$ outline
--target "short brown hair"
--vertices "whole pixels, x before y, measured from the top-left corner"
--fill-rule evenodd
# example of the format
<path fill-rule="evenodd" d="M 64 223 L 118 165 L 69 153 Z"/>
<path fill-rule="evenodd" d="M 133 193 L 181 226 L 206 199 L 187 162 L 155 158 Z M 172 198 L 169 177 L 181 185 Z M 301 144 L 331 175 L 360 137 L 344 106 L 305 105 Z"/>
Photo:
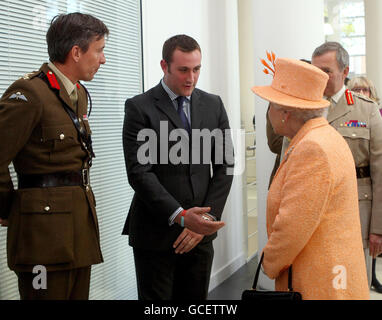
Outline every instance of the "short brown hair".
<path fill-rule="evenodd" d="M 49 57 L 52 62 L 64 63 L 69 52 L 73 46 L 78 45 L 85 53 L 88 49 L 89 45 L 94 39 L 99 40 L 103 37 L 108 36 L 109 31 L 105 24 L 100 20 L 90 15 L 77 12 L 76 13 L 64 14 L 59 15 L 53 18 L 50 26 L 47 32 L 46 37 Z"/>
<path fill-rule="evenodd" d="M 201 52 L 200 46 L 199 45 L 197 41 L 191 37 L 183 34 L 179 35 L 176 35 L 166 40 L 163 46 L 162 53 L 162 59 L 166 61 L 169 65 L 172 61 L 173 53 L 176 49 L 178 49 L 183 52 L 191 52 L 195 50 L 199 50 Z"/>

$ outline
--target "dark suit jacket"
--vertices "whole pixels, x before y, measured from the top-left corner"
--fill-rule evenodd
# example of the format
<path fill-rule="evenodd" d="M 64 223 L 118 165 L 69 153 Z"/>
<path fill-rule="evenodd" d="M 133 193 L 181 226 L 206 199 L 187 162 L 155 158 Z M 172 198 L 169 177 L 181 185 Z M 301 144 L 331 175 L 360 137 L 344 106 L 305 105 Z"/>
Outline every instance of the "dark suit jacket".
<path fill-rule="evenodd" d="M 197 163 L 185 164 L 160 163 L 160 140 L 168 141 L 167 135 L 174 129 L 183 128 L 182 123 L 167 93 L 160 84 L 144 93 L 127 100 L 125 104 L 125 119 L 123 131 L 123 141 L 127 173 L 129 182 L 135 192 L 122 234 L 129 234 L 129 244 L 134 247 L 156 250 L 164 250 L 171 249 L 174 242 L 183 229 L 177 223 L 169 227 L 169 218 L 179 206 L 188 209 L 195 206 L 211 206 L 211 214 L 220 219 L 232 182 L 233 175 L 226 174 L 227 168 L 233 168 L 233 159 L 228 163 L 226 156 L 220 163 L 216 163 L 214 153 L 217 148 L 217 143 L 212 142 L 211 149 L 212 177 L 210 164 Z M 219 96 L 209 94 L 196 88 L 191 95 L 191 129 L 229 129 L 229 124 L 226 112 Z M 137 160 L 138 150 L 146 141 L 138 141 L 137 136 L 141 129 L 153 129 L 157 137 L 157 163 L 140 164 Z M 232 152 L 232 142 L 230 136 L 223 141 L 223 146 Z M 168 149 L 169 151 L 178 142 L 169 140 Z M 203 242 L 210 241 L 216 237 L 216 234 L 204 238 Z M 162 142 L 162 150 L 168 158 L 169 152 L 164 148 Z M 203 156 L 203 143 L 197 151 Z M 165 130 L 160 130 L 161 125 L 169 127 Z M 191 144 L 195 150 L 195 140 Z"/>

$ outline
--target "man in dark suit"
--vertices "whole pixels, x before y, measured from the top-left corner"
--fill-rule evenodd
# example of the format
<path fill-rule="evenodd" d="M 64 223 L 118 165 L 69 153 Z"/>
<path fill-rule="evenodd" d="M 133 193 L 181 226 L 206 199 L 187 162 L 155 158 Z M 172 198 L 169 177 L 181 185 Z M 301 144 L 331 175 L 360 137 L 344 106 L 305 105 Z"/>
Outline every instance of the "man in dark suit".
<path fill-rule="evenodd" d="M 144 93 L 126 101 L 123 141 L 128 179 L 135 192 L 124 228 L 123 233 L 129 235 L 129 243 L 134 249 L 134 253 L 139 299 L 152 300 L 206 299 L 207 295 L 213 257 L 212 240 L 217 236 L 216 231 L 225 225 L 220 219 L 232 183 L 233 153 L 227 115 L 220 97 L 195 88 L 201 68 L 201 51 L 197 42 L 191 37 L 184 35 L 177 35 L 164 42 L 161 64 L 164 76 L 158 85 Z M 214 138 L 200 143 L 200 132 L 206 133 L 213 132 Z M 147 142 L 147 133 L 154 133 L 154 138 Z M 149 151 L 149 159 L 145 158 L 146 153 L 141 150 Z"/>

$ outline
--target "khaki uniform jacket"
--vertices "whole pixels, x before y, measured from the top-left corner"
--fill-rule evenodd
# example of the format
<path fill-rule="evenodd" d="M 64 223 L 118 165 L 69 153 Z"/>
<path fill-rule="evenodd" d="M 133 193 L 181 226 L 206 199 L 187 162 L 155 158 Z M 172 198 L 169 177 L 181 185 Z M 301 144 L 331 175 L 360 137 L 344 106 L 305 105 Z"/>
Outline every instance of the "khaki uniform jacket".
<path fill-rule="evenodd" d="M 37 75 L 41 72 L 47 74 L 50 70 L 47 64 L 43 64 L 39 71 L 27 75 L 13 83 L 2 96 L 0 105 L 0 217 L 9 219 L 7 239 L 7 254 L 9 268 L 16 271 L 29 271 L 37 264 L 45 266 L 48 271 L 69 269 L 87 266 L 102 262 L 98 224 L 96 213 L 94 196 L 91 188 L 86 189 L 82 186 L 67 186 L 59 187 L 14 189 L 8 169 L 8 166 L 12 161 L 17 174 L 44 174 L 61 172 L 80 171 L 85 165 L 88 154 L 83 148 L 74 124 L 63 107 L 63 102 L 76 112 L 87 132 L 91 133 L 86 116 L 87 112 L 87 95 L 82 85 L 78 91 L 78 104 L 77 111 L 59 78 L 57 80 L 60 87 L 59 98 L 49 84 Z"/>
<path fill-rule="evenodd" d="M 303 299 L 369 299 L 369 294 L 358 209 L 357 190 L 354 161 L 346 143 L 339 133 L 323 118 L 308 120 L 293 138 L 272 183 L 267 200 L 267 225 L 268 241 L 264 249 L 264 257 L 263 266 L 266 274 L 272 279 L 276 278 L 276 290 L 286 291 L 288 287 L 288 266 L 293 265 L 293 289 L 301 293 Z"/>
<path fill-rule="evenodd" d="M 359 206 L 364 249 L 368 247 L 369 234 L 372 233 L 382 235 L 382 119 L 378 107 L 375 103 L 363 96 L 352 93 L 354 104 L 348 104 L 345 94 L 339 99 L 337 105 L 333 100 L 327 117 L 328 121 L 344 138 L 347 142 L 353 155 L 356 167 L 361 167 L 370 166 L 370 177 L 357 179 Z M 349 127 L 344 125 L 352 120 L 355 120 L 364 125 L 357 127 Z"/>

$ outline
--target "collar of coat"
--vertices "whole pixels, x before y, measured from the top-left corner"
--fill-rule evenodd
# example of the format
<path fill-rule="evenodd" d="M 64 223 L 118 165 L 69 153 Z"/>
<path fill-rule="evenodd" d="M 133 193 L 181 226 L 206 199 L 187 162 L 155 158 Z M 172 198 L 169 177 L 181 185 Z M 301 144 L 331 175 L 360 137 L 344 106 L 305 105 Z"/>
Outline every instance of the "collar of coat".
<path fill-rule="evenodd" d="M 315 118 L 307 121 L 300 129 L 297 133 L 292 139 L 286 151 L 279 168 L 276 173 L 275 178 L 280 169 L 288 159 L 290 155 L 293 151 L 296 145 L 304 138 L 307 133 L 314 129 L 322 126 L 329 125 L 328 121 L 324 118 L 322 117 L 318 117 L 320 118 Z"/>
<path fill-rule="evenodd" d="M 53 73 L 55 81 L 57 82 L 57 85 L 52 85 L 50 81 L 49 80 L 50 88 L 53 90 L 58 90 L 59 94 L 59 96 L 64 103 L 66 104 L 75 112 L 77 111 L 75 106 L 73 104 L 65 87 L 63 83 L 58 76 L 55 75 L 54 71 L 49 68 L 48 63 L 44 63 L 40 68 L 39 72 L 40 71 L 43 72 L 48 78 L 48 73 L 51 72 Z M 83 88 L 79 85 L 78 92 L 78 105 L 87 105 L 87 100 L 86 93 Z"/>

